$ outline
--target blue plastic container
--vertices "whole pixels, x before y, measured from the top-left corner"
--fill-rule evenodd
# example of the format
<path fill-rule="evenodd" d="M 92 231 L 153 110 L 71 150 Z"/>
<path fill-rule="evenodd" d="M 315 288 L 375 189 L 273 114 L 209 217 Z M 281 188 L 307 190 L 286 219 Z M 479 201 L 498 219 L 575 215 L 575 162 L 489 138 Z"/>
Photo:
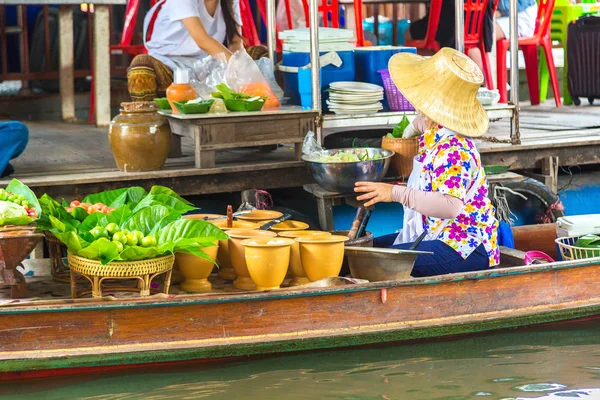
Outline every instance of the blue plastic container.
<path fill-rule="evenodd" d="M 378 30 L 379 35 L 378 38 L 378 45 L 392 45 L 393 41 L 393 24 L 390 20 L 385 22 L 380 22 Z M 397 22 L 398 30 L 398 44 L 403 46 L 404 42 L 404 31 L 410 26 L 410 21 L 406 19 L 402 19 Z M 365 19 L 363 22 L 363 30 L 369 32 L 374 33 L 374 23 L 370 22 Z"/>
<path fill-rule="evenodd" d="M 290 98 L 289 103 L 297 105 L 307 106 L 311 106 L 311 90 L 310 69 L 302 70 L 301 69 L 297 72 L 283 72 L 283 79 L 285 96 Z M 338 81 L 354 81 L 356 77 L 355 64 L 355 55 L 354 51 L 342 51 L 337 53 L 342 60 L 342 64 L 338 68 L 333 65 L 328 65 L 321 68 L 321 89 L 327 89 L 330 83 Z M 302 67 L 310 63 L 310 53 L 285 52 L 284 50 L 283 55 L 282 65 L 286 67 Z M 326 97 L 327 93 L 322 91 L 323 105 L 325 105 Z M 304 96 L 304 103 L 301 99 L 301 89 Z M 322 52 L 322 56 L 328 52 Z"/>

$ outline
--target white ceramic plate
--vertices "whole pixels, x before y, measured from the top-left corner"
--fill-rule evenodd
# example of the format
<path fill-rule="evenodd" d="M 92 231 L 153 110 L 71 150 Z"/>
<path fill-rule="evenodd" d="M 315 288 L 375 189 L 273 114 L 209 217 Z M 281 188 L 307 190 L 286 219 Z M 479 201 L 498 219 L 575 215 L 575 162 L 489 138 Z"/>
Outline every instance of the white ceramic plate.
<path fill-rule="evenodd" d="M 342 90 L 354 92 L 374 92 L 383 91 L 383 87 L 376 85 L 368 83 L 360 82 L 333 82 L 328 86 L 332 89 L 337 90 Z"/>

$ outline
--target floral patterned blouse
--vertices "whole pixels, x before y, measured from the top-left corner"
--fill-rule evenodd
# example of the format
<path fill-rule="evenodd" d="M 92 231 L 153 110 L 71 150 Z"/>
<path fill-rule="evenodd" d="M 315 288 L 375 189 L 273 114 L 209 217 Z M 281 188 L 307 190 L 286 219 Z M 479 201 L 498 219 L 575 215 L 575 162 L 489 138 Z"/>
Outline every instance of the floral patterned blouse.
<path fill-rule="evenodd" d="M 488 182 L 482 169 L 476 182 L 472 181 L 477 178 L 478 170 L 482 168 L 480 156 L 472 141 L 468 138 L 457 134 L 441 126 L 436 126 L 426 131 L 420 138 L 420 150 L 416 160 L 424 162 L 428 153 L 432 148 L 434 152 L 430 162 L 423 166 L 420 176 L 420 186 L 421 190 L 444 193 L 461 199 L 465 204 L 461 213 L 442 230 L 438 239 L 444 242 L 458 252 L 465 260 L 482 242 L 489 256 L 489 267 L 499 265 L 499 251 L 497 241 L 497 234 L 498 222 L 495 217 L 495 210 L 488 196 Z M 424 229 L 432 232 L 442 223 L 441 219 L 423 216 Z M 475 193 L 470 199 L 466 199 L 469 190 L 473 184 L 478 186 Z"/>

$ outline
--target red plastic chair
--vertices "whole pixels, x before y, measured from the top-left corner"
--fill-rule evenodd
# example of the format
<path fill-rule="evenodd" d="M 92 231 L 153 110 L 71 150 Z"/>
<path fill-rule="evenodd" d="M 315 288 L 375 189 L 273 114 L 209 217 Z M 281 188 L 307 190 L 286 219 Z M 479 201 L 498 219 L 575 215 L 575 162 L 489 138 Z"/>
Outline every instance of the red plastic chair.
<path fill-rule="evenodd" d="M 412 40 L 405 43 L 405 46 L 411 47 L 415 47 L 418 49 L 431 49 L 437 52 L 440 50 L 441 45 L 437 42 L 436 37 L 437 30 L 439 23 L 442 4 L 442 0 L 431 0 L 429 8 L 429 13 L 427 29 L 427 33 L 423 39 Z"/>
<path fill-rule="evenodd" d="M 109 46 L 109 55 L 120 55 L 127 54 L 133 56 L 141 54 L 147 54 L 147 50 L 143 44 L 135 45 L 131 44 L 135 33 L 136 23 L 140 4 L 140 0 L 129 0 L 126 6 L 125 17 L 122 35 L 119 44 Z M 91 75 L 90 100 L 89 101 L 88 122 L 92 125 L 95 121 L 95 96 L 94 73 L 93 67 L 92 66 Z M 151 7 L 155 5 L 156 0 L 151 0 L 150 3 Z"/>
<path fill-rule="evenodd" d="M 488 4 L 488 0 L 465 0 L 464 7 L 465 11 L 464 26 L 464 44 L 465 54 L 468 54 L 469 50 L 477 47 L 481 52 L 483 68 L 483 72 L 488 89 L 493 90 L 493 81 L 491 67 L 489 58 L 485 48 L 483 34 L 483 25 Z M 497 5 L 497 0 L 494 6 L 494 12 Z"/>
<path fill-rule="evenodd" d="M 558 79 L 552 53 L 552 44 L 550 34 L 550 26 L 552 15 L 554 10 L 555 0 L 540 0 L 538 4 L 538 13 L 536 22 L 535 33 L 533 37 L 524 37 L 518 39 L 518 44 L 524 55 L 526 67 L 526 73 L 530 96 L 531 104 L 534 105 L 540 104 L 540 90 L 538 66 L 538 46 L 541 46 L 544 51 L 550 76 L 556 104 L 557 108 L 561 106 L 561 99 L 558 84 Z M 507 76 L 506 55 L 509 48 L 509 40 L 504 39 L 497 41 L 497 78 L 501 102 L 507 102 Z"/>

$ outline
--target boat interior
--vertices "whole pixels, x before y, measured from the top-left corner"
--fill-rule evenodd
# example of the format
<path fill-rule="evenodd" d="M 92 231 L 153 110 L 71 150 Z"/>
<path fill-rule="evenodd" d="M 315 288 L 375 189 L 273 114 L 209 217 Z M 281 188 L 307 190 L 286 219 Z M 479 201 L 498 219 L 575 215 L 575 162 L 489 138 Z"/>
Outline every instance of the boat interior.
<path fill-rule="evenodd" d="M 176 279 L 171 285 L 168 295 L 157 293 L 142 299 L 135 290 L 137 284 L 135 280 L 126 281 L 125 286 L 133 289 L 129 291 L 110 291 L 115 287 L 124 288 L 123 281 L 117 282 L 106 281 L 103 285 L 103 295 L 102 299 L 92 298 L 88 293 L 75 300 L 71 299 L 71 288 L 68 282 L 57 282 L 50 276 L 50 259 L 29 259 L 24 261 L 21 271 L 25 277 L 27 284 L 27 296 L 19 299 L 11 299 L 11 290 L 9 286 L 4 287 L 0 286 L 0 307 L 14 307 L 69 304 L 104 301 L 125 300 L 143 301 L 147 299 L 152 301 L 162 299 L 177 300 L 178 298 L 247 295 L 254 292 L 250 292 L 233 288 L 231 283 L 221 279 L 215 271 L 208 280 L 214 285 L 210 292 L 199 294 L 188 294 L 180 289 Z M 404 285 L 417 284 L 425 279 L 428 283 L 445 282 L 456 280 L 482 278 L 492 275 L 498 275 L 496 271 L 509 268 L 521 267 L 525 266 L 525 255 L 527 250 L 536 250 L 544 252 L 557 260 L 557 252 L 554 242 L 556 232 L 555 224 L 533 225 L 513 228 L 516 249 L 501 247 L 501 264 L 483 274 L 477 272 L 447 275 L 442 277 L 423 278 L 406 280 L 400 283 Z M 327 279 L 301 286 L 287 287 L 288 278 L 278 291 L 299 293 L 303 291 L 322 290 L 351 285 L 372 285 L 368 281 L 353 279 L 348 271 L 342 271 L 341 277 Z M 78 289 L 84 289 L 91 284 L 82 278 L 78 282 Z M 527 267 L 525 272 L 547 268 L 543 265 Z M 156 282 L 158 286 L 162 285 L 162 277 L 157 277 Z"/>

